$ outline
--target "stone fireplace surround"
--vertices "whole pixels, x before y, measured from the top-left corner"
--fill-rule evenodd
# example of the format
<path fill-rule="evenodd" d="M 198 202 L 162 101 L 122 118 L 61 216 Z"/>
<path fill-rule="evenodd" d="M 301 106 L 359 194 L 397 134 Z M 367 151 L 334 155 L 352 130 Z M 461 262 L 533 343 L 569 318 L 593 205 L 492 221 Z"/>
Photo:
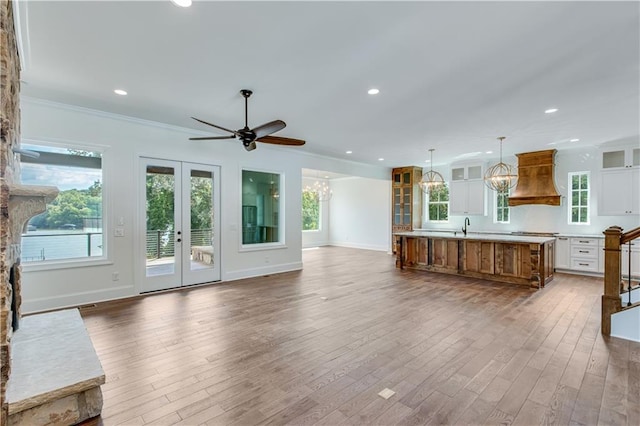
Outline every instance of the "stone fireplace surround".
<path fill-rule="evenodd" d="M 71 424 L 100 414 L 103 402 L 99 386 L 105 382 L 104 374 L 77 309 L 30 316 L 21 321 L 21 329 L 16 331 L 14 320 L 20 319 L 21 291 L 20 249 L 22 232 L 30 218 L 46 210 L 46 204 L 57 197 L 58 188 L 47 186 L 20 185 L 19 153 L 13 152 L 20 148 L 20 111 L 19 107 L 20 65 L 15 31 L 12 0 L 0 0 L 0 425 L 17 424 Z M 69 363 L 72 358 L 77 362 Z"/>

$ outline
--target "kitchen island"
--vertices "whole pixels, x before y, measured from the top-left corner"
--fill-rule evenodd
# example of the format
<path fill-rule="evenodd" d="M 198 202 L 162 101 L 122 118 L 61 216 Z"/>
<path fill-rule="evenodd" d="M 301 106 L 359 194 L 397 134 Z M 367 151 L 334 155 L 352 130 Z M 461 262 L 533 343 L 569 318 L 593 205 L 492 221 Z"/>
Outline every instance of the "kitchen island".
<path fill-rule="evenodd" d="M 396 245 L 396 268 L 420 270 L 473 277 L 496 281 L 525 285 L 536 288 L 541 288 L 553 279 L 554 263 L 554 248 L 555 238 L 538 236 L 468 233 L 466 236 L 462 233 L 415 231 L 394 233 Z"/>

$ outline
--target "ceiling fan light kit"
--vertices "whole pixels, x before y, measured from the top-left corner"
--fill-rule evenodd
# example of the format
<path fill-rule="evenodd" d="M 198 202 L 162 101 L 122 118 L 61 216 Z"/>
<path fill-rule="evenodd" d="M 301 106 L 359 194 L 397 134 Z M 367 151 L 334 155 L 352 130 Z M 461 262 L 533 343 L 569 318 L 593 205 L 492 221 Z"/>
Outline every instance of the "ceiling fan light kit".
<path fill-rule="evenodd" d="M 430 161 L 430 170 L 422 175 L 420 182 L 418 184 L 424 193 L 427 194 L 432 190 L 444 185 L 444 180 L 443 176 L 439 173 L 433 170 L 433 152 L 435 149 L 431 148 L 429 150 L 431 158 Z"/>
<path fill-rule="evenodd" d="M 485 185 L 490 189 L 499 192 L 504 192 L 516 185 L 518 176 L 515 168 L 511 165 L 507 164 L 502 161 L 502 144 L 506 137 L 498 137 L 500 144 L 500 162 L 488 168 L 485 174 L 484 179 Z"/>
<path fill-rule="evenodd" d="M 240 140 L 247 151 L 251 151 L 256 149 L 256 142 L 280 145 L 295 146 L 301 146 L 305 144 L 304 140 L 283 137 L 271 136 L 270 135 L 279 131 L 286 127 L 286 123 L 281 120 L 275 120 L 256 127 L 251 130 L 248 125 L 248 98 L 252 95 L 253 91 L 246 89 L 241 89 L 240 94 L 245 98 L 245 124 L 244 128 L 234 131 L 212 123 L 194 117 L 190 117 L 199 122 L 233 134 L 228 136 L 194 137 L 188 140 L 209 140 L 232 139 L 236 138 Z"/>

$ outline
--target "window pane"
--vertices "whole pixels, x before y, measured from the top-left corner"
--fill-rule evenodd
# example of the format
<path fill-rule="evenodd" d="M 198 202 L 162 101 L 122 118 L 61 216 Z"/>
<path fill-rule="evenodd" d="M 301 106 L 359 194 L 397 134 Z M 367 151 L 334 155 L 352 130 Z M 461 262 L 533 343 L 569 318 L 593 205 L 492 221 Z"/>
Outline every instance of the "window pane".
<path fill-rule="evenodd" d="M 577 191 L 572 191 L 572 198 L 571 205 L 573 206 L 577 206 L 579 203 L 579 192 Z"/>
<path fill-rule="evenodd" d="M 45 212 L 31 219 L 27 226 L 27 232 L 22 239 L 22 262 L 31 262 L 56 259 L 72 259 L 103 256 L 102 223 L 103 212 L 102 199 L 102 162 L 101 153 L 81 150 L 25 144 L 21 148 L 39 152 L 41 157 L 35 158 L 21 157 L 21 183 L 31 185 L 47 185 L 59 187 L 60 192 L 56 199 L 49 203 Z"/>
<path fill-rule="evenodd" d="M 572 175 L 572 189 L 574 190 L 579 189 L 579 176 L 577 175 Z"/>
<path fill-rule="evenodd" d="M 279 232 L 280 224 L 279 220 L 280 200 L 280 174 L 270 173 L 242 170 L 242 244 L 253 244 L 279 242 Z"/>
<path fill-rule="evenodd" d="M 587 189 L 588 187 L 588 175 L 586 174 L 582 174 L 581 176 L 580 174 L 581 182 L 581 189 Z"/>
<path fill-rule="evenodd" d="M 439 207 L 439 220 L 444 220 L 442 221 L 448 220 L 448 205 L 446 204 L 440 204 Z"/>
<path fill-rule="evenodd" d="M 580 191 L 580 205 L 583 206 L 587 206 L 588 204 L 588 191 L 584 190 L 582 191 Z"/>
<path fill-rule="evenodd" d="M 577 223 L 579 220 L 579 208 L 575 207 L 573 207 L 572 210 L 572 222 Z"/>
<path fill-rule="evenodd" d="M 584 223 L 588 222 L 588 215 L 587 208 L 582 207 L 581 209 L 580 207 L 580 222 Z"/>
<path fill-rule="evenodd" d="M 303 191 L 302 196 L 302 212 L 303 230 L 320 230 L 320 212 L 318 194 L 314 191 Z"/>
<path fill-rule="evenodd" d="M 504 222 L 508 222 L 509 220 L 509 209 L 507 208 L 503 210 L 503 220 Z"/>

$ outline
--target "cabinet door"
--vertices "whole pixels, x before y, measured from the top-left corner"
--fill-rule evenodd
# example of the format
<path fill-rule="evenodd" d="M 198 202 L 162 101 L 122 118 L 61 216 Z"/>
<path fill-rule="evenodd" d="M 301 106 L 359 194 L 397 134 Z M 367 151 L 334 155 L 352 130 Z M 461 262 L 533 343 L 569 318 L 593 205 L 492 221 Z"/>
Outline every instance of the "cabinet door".
<path fill-rule="evenodd" d="M 483 180 L 477 180 L 475 181 L 467 181 L 467 208 L 466 210 L 468 214 L 479 215 L 485 215 L 485 186 Z"/>
<path fill-rule="evenodd" d="M 555 267 L 561 269 L 569 269 L 570 261 L 570 245 L 568 237 L 556 237 L 555 252 Z"/>
<path fill-rule="evenodd" d="M 412 196 L 411 187 L 404 186 L 400 189 L 402 189 L 402 212 L 403 216 L 402 225 L 412 225 Z"/>
<path fill-rule="evenodd" d="M 629 191 L 632 184 L 632 176 L 635 174 L 637 181 L 637 170 L 622 169 L 622 170 L 601 171 L 600 186 L 598 196 L 598 212 L 600 216 L 611 215 L 622 215 L 629 214 L 628 212 L 632 210 L 631 201 Z M 638 197 L 636 192 L 635 197 L 635 202 L 638 203 Z"/>
<path fill-rule="evenodd" d="M 450 214 L 453 215 L 457 214 L 460 215 L 467 214 L 467 183 L 464 181 L 453 181 L 450 183 L 449 194 L 449 204 Z"/>
<path fill-rule="evenodd" d="M 636 215 L 640 214 L 640 169 L 631 169 L 631 190 L 630 205 L 629 209 L 630 213 Z"/>
<path fill-rule="evenodd" d="M 393 225 L 402 225 L 402 192 L 401 188 L 393 188 Z"/>

